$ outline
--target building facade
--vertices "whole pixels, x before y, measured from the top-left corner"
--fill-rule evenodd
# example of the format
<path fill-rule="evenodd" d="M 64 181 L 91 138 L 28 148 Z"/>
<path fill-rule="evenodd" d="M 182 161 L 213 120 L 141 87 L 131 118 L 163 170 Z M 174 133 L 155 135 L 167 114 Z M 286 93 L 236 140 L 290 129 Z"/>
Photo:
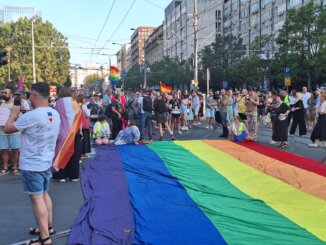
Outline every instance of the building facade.
<path fill-rule="evenodd" d="M 125 73 L 129 72 L 128 71 L 131 67 L 131 57 L 130 53 L 131 49 L 131 44 L 127 43 L 128 44 L 123 44 L 117 54 L 117 65 L 120 71 Z"/>
<path fill-rule="evenodd" d="M 148 64 L 153 64 L 153 63 L 161 60 L 164 58 L 163 49 L 164 42 L 163 35 L 163 25 L 158 26 L 156 29 L 149 37 L 145 42 L 145 54 L 146 62 L 150 63 Z"/>
<path fill-rule="evenodd" d="M 286 19 L 286 11 L 293 8 L 299 8 L 304 4 L 312 1 L 316 4 L 320 4 L 325 5 L 325 0 L 197 0 L 198 6 L 198 37 L 199 51 L 214 41 L 218 35 L 232 35 L 241 38 L 246 47 L 247 55 L 256 51 L 250 49 L 251 45 L 259 37 L 264 36 L 268 36 L 275 40 L 284 24 Z M 164 56 L 173 58 L 184 59 L 190 58 L 194 52 L 194 20 L 193 16 L 194 10 L 194 0 L 172 0 L 165 10 L 165 19 L 163 25 L 164 49 Z M 268 48 L 272 53 L 275 49 L 275 42 Z"/>
<path fill-rule="evenodd" d="M 17 6 L 5 5 L 1 11 L 0 9 L 0 21 L 4 22 L 5 23 L 10 22 L 14 22 L 18 21 L 19 18 L 27 17 L 29 19 L 35 16 L 37 16 L 41 17 L 41 12 L 36 10 L 36 8 L 31 6 Z"/>
<path fill-rule="evenodd" d="M 81 85 L 84 85 L 85 78 L 90 75 L 95 74 L 99 75 L 100 76 L 102 75 L 103 71 L 96 67 L 84 67 L 78 64 L 71 64 L 69 68 L 69 74 L 71 79 L 72 85 L 72 87 L 77 88 L 81 88 Z"/>
<path fill-rule="evenodd" d="M 144 61 L 144 52 L 145 42 L 152 33 L 153 32 L 154 32 L 156 28 L 154 27 L 138 27 L 132 35 L 131 38 L 131 67 L 137 64 L 142 64 Z"/>
<path fill-rule="evenodd" d="M 164 34 L 164 56 L 172 58 L 177 58 L 181 60 L 188 59 L 193 55 L 194 51 L 194 0 L 173 0 L 165 10 L 165 19 L 163 24 Z M 223 7 L 223 0 L 198 0 L 197 8 L 198 18 L 198 37 L 199 51 L 207 45 L 208 45 L 215 41 L 217 35 L 222 35 L 223 27 L 223 17 L 222 13 Z"/>

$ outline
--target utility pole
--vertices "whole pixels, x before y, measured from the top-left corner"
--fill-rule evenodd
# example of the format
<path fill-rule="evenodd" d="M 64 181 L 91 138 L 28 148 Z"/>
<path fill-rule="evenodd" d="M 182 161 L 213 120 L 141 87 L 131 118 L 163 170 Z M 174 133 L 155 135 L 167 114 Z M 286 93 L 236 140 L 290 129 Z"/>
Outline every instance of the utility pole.
<path fill-rule="evenodd" d="M 33 73 L 33 83 L 36 83 L 36 76 L 35 61 L 35 51 L 34 36 L 34 29 L 33 18 L 32 21 L 32 57 Z"/>
<path fill-rule="evenodd" d="M 143 89 L 146 89 L 147 85 L 147 67 L 146 62 L 145 47 L 144 50 L 144 67 L 143 65 L 144 73 L 144 80 Z"/>
<path fill-rule="evenodd" d="M 198 1 L 196 0 L 194 0 L 194 81 L 198 81 Z"/>

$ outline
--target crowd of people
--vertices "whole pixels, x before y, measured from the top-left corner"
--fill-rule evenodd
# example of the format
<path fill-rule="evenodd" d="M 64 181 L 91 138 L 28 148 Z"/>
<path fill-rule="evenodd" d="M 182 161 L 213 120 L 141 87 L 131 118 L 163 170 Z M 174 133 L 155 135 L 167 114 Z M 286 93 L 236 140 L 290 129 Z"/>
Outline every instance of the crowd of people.
<path fill-rule="evenodd" d="M 68 167 L 74 166 L 71 170 L 55 175 L 54 178 L 63 182 L 67 179 L 74 181 L 78 180 L 79 172 L 78 165 L 80 158 L 86 158 L 91 151 L 91 144 L 101 145 L 109 144 L 112 140 L 115 144 L 142 143 L 147 140 L 152 141 L 154 136 L 158 133 L 158 140 L 165 140 L 164 133 L 168 135 L 168 139 L 175 140 L 175 134 L 180 134 L 199 126 L 203 123 L 207 130 L 221 128 L 220 138 L 228 138 L 235 141 L 257 141 L 258 125 L 263 125 L 267 127 L 271 127 L 273 132 L 270 144 L 275 144 L 279 141 L 279 148 L 288 148 L 288 136 L 294 135 L 298 127 L 299 137 L 311 132 L 311 140 L 310 147 L 318 147 L 317 141 L 322 142 L 326 140 L 325 105 L 325 90 L 317 90 L 312 93 L 308 92 L 305 86 L 300 93 L 292 89 L 289 95 L 286 90 L 265 92 L 251 90 L 228 90 L 222 89 L 218 91 L 210 90 L 207 96 L 199 91 L 174 91 L 170 93 L 158 91 L 148 91 L 130 92 L 107 90 L 103 96 L 99 95 L 87 96 L 73 92 L 68 88 L 62 88 L 56 97 L 50 97 L 48 102 L 50 107 L 54 108 L 58 105 L 57 101 L 61 98 L 70 97 L 82 111 L 82 120 L 80 134 L 76 135 L 75 153 Z M 0 144 L 3 167 L 0 174 L 5 175 L 9 173 L 9 164 L 14 175 L 19 175 L 18 165 L 21 136 L 19 131 L 9 135 L 4 133 L 3 128 L 6 122 L 0 120 Z M 9 84 L 3 91 L 1 95 L 2 102 L 0 106 L 0 113 L 11 110 L 15 104 L 21 105 L 21 115 L 32 109 L 29 98 L 29 93 L 24 94 L 15 92 L 15 86 Z M 206 120 L 202 123 L 201 119 L 205 116 Z"/>
<path fill-rule="evenodd" d="M 45 83 L 37 83 L 32 85 L 30 93 L 16 92 L 16 86 L 10 82 L 1 93 L 0 116 L 0 145 L 2 160 L 2 168 L 0 175 L 7 175 L 11 169 L 13 175 L 21 175 L 25 191 L 31 198 L 38 227 L 29 229 L 30 234 L 39 234 L 40 238 L 34 243 L 44 243 L 50 240 L 50 235 L 55 233 L 52 223 L 52 203 L 48 192 L 50 175 L 54 179 L 62 182 L 79 180 L 80 159 L 88 158 L 91 151 L 91 145 L 106 145 L 112 143 L 117 145 L 150 143 L 157 133 L 160 141 L 168 139 L 173 140 L 185 132 L 201 126 L 202 122 L 201 118 L 206 118 L 203 127 L 207 130 L 216 130 L 221 127 L 220 138 L 227 138 L 235 142 L 259 140 L 257 136 L 259 125 L 272 128 L 272 137 L 270 144 L 278 144 L 278 148 L 288 148 L 288 136 L 294 136 L 298 128 L 299 137 L 311 132 L 309 147 L 326 147 L 326 90 L 317 90 L 310 94 L 304 86 L 300 92 L 293 90 L 289 94 L 284 90 L 265 93 L 251 89 L 209 91 L 207 96 L 199 91 L 173 91 L 169 93 L 158 91 L 125 92 L 121 90 L 108 89 L 103 96 L 99 95 L 86 96 L 65 87 L 60 89 L 57 96 L 49 97 L 49 85 Z M 58 171 L 51 171 L 54 157 L 72 132 L 73 149 L 64 167 Z M 164 136 L 165 132 L 169 137 Z"/>

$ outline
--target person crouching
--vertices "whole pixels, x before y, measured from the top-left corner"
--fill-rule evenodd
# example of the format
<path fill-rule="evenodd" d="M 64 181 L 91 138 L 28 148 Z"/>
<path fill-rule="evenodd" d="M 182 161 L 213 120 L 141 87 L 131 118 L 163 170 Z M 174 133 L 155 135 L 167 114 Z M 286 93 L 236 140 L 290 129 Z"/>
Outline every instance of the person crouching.
<path fill-rule="evenodd" d="M 247 128 L 244 123 L 240 121 L 240 117 L 239 116 L 235 116 L 233 121 L 230 126 L 229 129 L 230 140 L 233 140 L 234 142 L 251 141 L 255 141 L 255 138 L 248 136 L 248 132 Z"/>
<path fill-rule="evenodd" d="M 109 125 L 107 121 L 107 116 L 105 115 L 100 115 L 97 122 L 94 124 L 93 131 L 93 139 L 95 140 L 95 144 L 98 145 L 105 145 L 109 144 L 109 140 L 111 133 Z"/>

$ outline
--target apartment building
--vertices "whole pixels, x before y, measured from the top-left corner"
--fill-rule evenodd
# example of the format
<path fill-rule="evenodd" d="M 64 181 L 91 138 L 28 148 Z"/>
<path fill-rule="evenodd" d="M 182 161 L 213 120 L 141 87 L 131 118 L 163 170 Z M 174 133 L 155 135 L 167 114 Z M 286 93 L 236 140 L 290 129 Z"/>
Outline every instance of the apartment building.
<path fill-rule="evenodd" d="M 138 27 L 132 35 L 131 38 L 131 48 L 130 52 L 131 56 L 131 67 L 135 65 L 136 64 L 140 64 L 144 62 L 144 54 L 145 42 L 149 37 L 155 30 L 157 28 L 153 27 L 145 27 L 141 26 L 143 27 Z"/>
<path fill-rule="evenodd" d="M 152 64 L 155 62 L 162 60 L 164 57 L 163 50 L 163 46 L 165 41 L 163 38 L 163 24 L 156 28 L 156 29 L 149 37 L 145 42 L 145 54 L 146 62 L 150 63 L 148 64 Z"/>
<path fill-rule="evenodd" d="M 41 16 L 41 12 L 35 9 L 37 8 L 30 6 L 19 6 L 9 5 L 5 5 L 4 4 L 3 9 L 0 10 L 0 21 L 4 22 L 5 23 L 10 22 L 14 22 L 18 21 L 19 18 L 27 17 L 29 19 L 35 16 Z"/>
<path fill-rule="evenodd" d="M 165 19 L 163 23 L 164 49 L 164 56 L 174 58 L 183 59 L 187 59 L 191 57 L 194 51 L 194 0 L 173 0 L 167 7 L 165 10 Z M 198 0 L 198 30 L 199 50 L 215 41 L 216 37 L 223 34 L 223 16 L 222 12 L 223 8 L 223 0 Z"/>
<path fill-rule="evenodd" d="M 117 66 L 121 72 L 122 72 L 126 73 L 131 67 L 131 56 L 130 52 L 131 48 L 131 44 L 129 43 L 125 44 L 123 44 L 117 54 Z"/>

